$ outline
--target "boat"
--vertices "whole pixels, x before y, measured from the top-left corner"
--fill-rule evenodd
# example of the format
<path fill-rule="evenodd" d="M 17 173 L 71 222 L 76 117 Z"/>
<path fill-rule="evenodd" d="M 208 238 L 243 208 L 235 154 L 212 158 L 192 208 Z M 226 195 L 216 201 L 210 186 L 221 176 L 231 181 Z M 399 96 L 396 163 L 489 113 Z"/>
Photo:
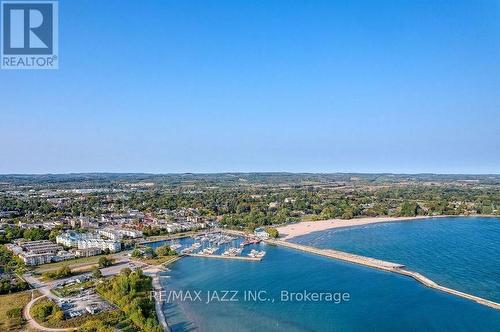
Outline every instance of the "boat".
<path fill-rule="evenodd" d="M 238 255 L 242 253 L 243 248 L 235 248 L 235 247 L 227 250 L 221 255 L 226 256 L 231 256 L 233 257 Z"/>
<path fill-rule="evenodd" d="M 182 247 L 182 245 L 180 244 L 173 244 L 169 247 L 173 250 L 176 250 Z"/>
<path fill-rule="evenodd" d="M 200 253 L 206 255 L 211 255 L 215 253 L 218 249 L 217 247 L 208 247 L 210 248 L 206 248 Z"/>
<path fill-rule="evenodd" d="M 251 251 L 247 256 L 254 258 L 256 257 L 256 256 L 259 252 L 257 250 L 253 249 Z"/>
<path fill-rule="evenodd" d="M 264 251 L 260 251 L 253 249 L 252 249 L 250 253 L 248 255 L 249 257 L 256 258 L 261 258 L 265 256 L 266 252 Z"/>

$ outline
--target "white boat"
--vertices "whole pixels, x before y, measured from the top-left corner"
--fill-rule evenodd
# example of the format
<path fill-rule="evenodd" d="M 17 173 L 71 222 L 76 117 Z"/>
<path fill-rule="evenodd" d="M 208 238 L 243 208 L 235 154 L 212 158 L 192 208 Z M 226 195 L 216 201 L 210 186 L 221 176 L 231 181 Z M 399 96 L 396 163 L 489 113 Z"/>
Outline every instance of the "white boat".
<path fill-rule="evenodd" d="M 258 251 L 254 249 L 252 249 L 250 253 L 247 255 L 250 257 L 255 258 L 258 253 Z"/>
<path fill-rule="evenodd" d="M 211 255 L 215 253 L 215 250 L 216 252 L 218 248 L 214 247 L 208 247 L 210 248 L 205 248 L 202 252 L 202 254 L 209 255 Z"/>
<path fill-rule="evenodd" d="M 261 258 L 265 256 L 266 254 L 266 252 L 265 251 L 261 251 L 255 255 L 257 256 L 255 257 Z"/>
<path fill-rule="evenodd" d="M 174 244 L 169 247 L 173 250 L 176 250 L 182 247 L 182 245 L 180 244 Z"/>

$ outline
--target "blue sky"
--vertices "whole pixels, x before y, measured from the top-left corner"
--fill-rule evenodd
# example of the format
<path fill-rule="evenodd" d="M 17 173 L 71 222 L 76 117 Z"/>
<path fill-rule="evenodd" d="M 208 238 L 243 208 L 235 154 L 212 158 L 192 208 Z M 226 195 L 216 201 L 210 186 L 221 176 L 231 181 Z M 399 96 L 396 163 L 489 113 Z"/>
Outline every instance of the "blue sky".
<path fill-rule="evenodd" d="M 194 1 L 60 0 L 60 69 L 55 71 L 0 71 L 0 173 L 135 172 L 215 172 L 238 171 L 449 173 L 500 173 L 500 1 L 249 1 Z"/>

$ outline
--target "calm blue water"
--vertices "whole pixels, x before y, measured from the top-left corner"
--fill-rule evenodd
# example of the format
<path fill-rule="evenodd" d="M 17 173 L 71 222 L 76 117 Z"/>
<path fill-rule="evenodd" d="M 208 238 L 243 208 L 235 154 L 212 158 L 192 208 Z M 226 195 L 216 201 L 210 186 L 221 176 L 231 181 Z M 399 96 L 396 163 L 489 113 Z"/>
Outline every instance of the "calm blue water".
<path fill-rule="evenodd" d="M 173 304 L 165 304 L 164 309 L 173 331 L 382 331 L 491 331 L 500 329 L 500 312 L 469 301 L 429 289 L 409 278 L 283 248 L 260 244 L 258 249 L 266 250 L 267 254 L 262 262 L 233 261 L 202 258 L 184 258 L 171 265 L 171 271 L 161 274 L 161 281 L 165 290 L 202 291 L 202 301 L 177 301 Z M 325 301 L 304 303 L 279 301 L 281 290 L 292 291 L 346 292 L 350 293 L 350 301 L 337 304 Z M 205 303 L 207 291 L 219 291 L 220 295 L 222 290 L 238 290 L 237 302 L 217 302 Z M 243 295 L 244 290 L 265 290 L 268 301 L 245 301 Z"/>
<path fill-rule="evenodd" d="M 410 269 L 417 271 L 443 285 L 495 301 L 500 303 L 500 218 L 461 217 L 451 218 L 432 218 L 412 221 L 375 224 L 351 228 L 337 229 L 314 233 L 293 239 L 293 242 L 305 244 L 323 248 L 332 248 L 404 264 Z"/>

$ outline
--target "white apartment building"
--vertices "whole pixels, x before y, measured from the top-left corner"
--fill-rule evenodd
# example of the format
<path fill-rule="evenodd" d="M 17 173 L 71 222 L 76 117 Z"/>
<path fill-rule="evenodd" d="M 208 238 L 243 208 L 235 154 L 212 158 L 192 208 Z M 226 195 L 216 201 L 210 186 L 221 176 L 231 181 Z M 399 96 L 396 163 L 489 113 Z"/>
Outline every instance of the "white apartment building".
<path fill-rule="evenodd" d="M 52 262 L 51 261 L 54 256 L 52 253 L 44 253 L 36 254 L 24 252 L 20 254 L 19 255 L 19 256 L 27 266 L 31 266 L 43 264 Z"/>
<path fill-rule="evenodd" d="M 116 241 L 111 240 L 95 239 L 88 239 L 86 240 L 82 240 L 78 241 L 78 249 L 100 248 L 103 252 L 107 249 L 111 252 L 117 252 L 121 250 L 121 243 Z"/>
<path fill-rule="evenodd" d="M 122 235 L 115 230 L 107 228 L 103 229 L 98 230 L 98 233 L 103 236 L 109 239 L 114 240 L 118 240 L 122 238 Z"/>
<path fill-rule="evenodd" d="M 78 233 L 70 231 L 56 237 L 56 242 L 65 246 L 70 247 L 76 247 L 80 249 L 98 248 L 103 251 L 107 249 L 112 252 L 117 252 L 121 250 L 121 242 L 114 240 L 105 240 L 101 238 L 98 234 L 92 233 Z M 101 233 L 101 231 L 98 232 Z"/>
<path fill-rule="evenodd" d="M 56 237 L 56 243 L 61 244 L 67 247 L 77 247 L 80 240 L 96 239 L 100 239 L 99 238 L 96 234 L 90 233 L 79 233 L 72 231 L 68 231 L 68 232 L 61 234 Z"/>
<path fill-rule="evenodd" d="M 143 236 L 143 234 L 141 231 L 128 229 L 116 229 L 106 228 L 104 229 L 98 230 L 98 233 L 103 236 L 112 240 L 119 240 L 123 238 L 125 236 L 132 238 L 138 238 Z"/>

